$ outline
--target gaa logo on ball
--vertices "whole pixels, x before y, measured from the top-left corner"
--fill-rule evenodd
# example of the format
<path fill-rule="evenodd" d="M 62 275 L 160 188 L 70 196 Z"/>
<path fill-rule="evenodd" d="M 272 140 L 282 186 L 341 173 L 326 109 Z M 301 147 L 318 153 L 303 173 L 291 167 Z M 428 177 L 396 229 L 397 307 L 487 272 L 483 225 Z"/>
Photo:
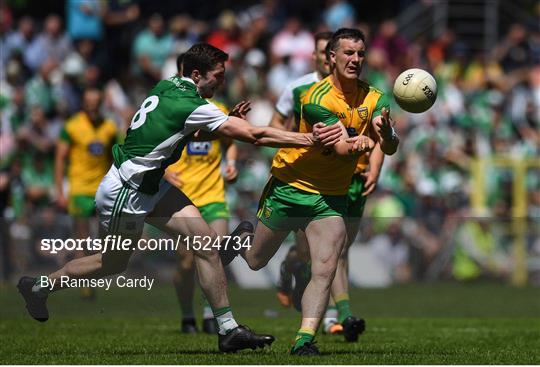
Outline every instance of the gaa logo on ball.
<path fill-rule="evenodd" d="M 413 113 L 419 113 L 427 111 L 435 102 L 437 95 L 437 85 L 435 80 L 431 74 L 424 70 L 420 69 L 409 69 L 400 74 L 395 81 L 393 90 L 394 98 L 399 106 L 406 111 Z"/>

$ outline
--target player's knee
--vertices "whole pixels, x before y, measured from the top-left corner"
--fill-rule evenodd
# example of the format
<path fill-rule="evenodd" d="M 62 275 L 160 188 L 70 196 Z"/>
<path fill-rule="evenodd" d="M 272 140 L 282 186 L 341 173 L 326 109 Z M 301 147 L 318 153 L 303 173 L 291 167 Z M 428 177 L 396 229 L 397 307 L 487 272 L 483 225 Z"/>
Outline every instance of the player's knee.
<path fill-rule="evenodd" d="M 182 255 L 182 257 L 179 262 L 179 271 L 184 273 L 193 271 L 195 268 L 194 262 L 194 258 L 192 253 L 188 252 L 188 253 Z"/>
<path fill-rule="evenodd" d="M 183 273 L 186 273 L 194 271 L 195 268 L 194 263 L 193 261 L 186 261 L 184 260 L 179 263 L 179 268 L 178 270 Z"/>
<path fill-rule="evenodd" d="M 335 275 L 337 267 L 337 263 L 336 259 L 330 259 L 327 261 L 323 261 L 312 264 L 312 269 L 311 267 L 312 274 L 312 278 L 320 280 L 328 280 L 328 282 L 331 282 Z"/>

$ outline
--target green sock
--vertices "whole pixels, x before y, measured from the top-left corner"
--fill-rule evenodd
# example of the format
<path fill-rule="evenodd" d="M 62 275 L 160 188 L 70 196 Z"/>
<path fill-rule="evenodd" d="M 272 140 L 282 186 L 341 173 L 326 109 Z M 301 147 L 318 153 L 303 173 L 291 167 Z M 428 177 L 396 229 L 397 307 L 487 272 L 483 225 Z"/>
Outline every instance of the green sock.
<path fill-rule="evenodd" d="M 293 347 L 293 351 L 296 350 L 301 347 L 306 343 L 308 342 L 312 342 L 314 339 L 315 334 L 315 330 L 314 330 L 310 328 L 300 328 L 296 335 L 295 342 Z"/>
<path fill-rule="evenodd" d="M 339 323 L 343 323 L 344 320 L 348 317 L 352 315 L 350 309 L 350 304 L 349 297 L 347 293 L 345 293 L 335 297 L 336 304 L 338 311 L 339 315 L 338 319 Z"/>

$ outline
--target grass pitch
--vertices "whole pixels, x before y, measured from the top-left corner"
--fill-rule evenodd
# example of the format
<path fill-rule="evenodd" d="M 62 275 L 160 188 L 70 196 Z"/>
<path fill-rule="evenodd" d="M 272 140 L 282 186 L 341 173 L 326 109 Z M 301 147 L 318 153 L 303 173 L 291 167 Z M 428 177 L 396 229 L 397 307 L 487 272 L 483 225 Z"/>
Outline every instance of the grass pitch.
<path fill-rule="evenodd" d="M 246 324 L 256 331 L 271 333 L 277 338 L 272 347 L 261 351 L 246 351 L 227 355 L 217 352 L 217 337 L 202 334 L 184 335 L 179 333 L 180 314 L 172 286 L 163 284 L 149 292 L 142 290 L 115 290 L 99 292 L 97 300 L 92 302 L 82 301 L 77 290 L 66 290 L 49 298 L 50 321 L 42 324 L 30 319 L 14 287 L 0 289 L 0 363 L 7 364 L 478 364 L 540 364 L 540 291 L 537 287 L 520 289 L 494 284 L 462 284 L 448 283 L 397 286 L 386 289 L 354 289 L 351 293 L 353 313 L 366 319 L 367 330 L 358 343 L 346 344 L 341 336 L 318 335 L 317 339 L 322 355 L 318 357 L 291 357 L 288 353 L 300 320 L 297 312 L 280 308 L 272 290 L 243 290 L 232 288 L 230 294 L 234 314 L 238 321 Z"/>

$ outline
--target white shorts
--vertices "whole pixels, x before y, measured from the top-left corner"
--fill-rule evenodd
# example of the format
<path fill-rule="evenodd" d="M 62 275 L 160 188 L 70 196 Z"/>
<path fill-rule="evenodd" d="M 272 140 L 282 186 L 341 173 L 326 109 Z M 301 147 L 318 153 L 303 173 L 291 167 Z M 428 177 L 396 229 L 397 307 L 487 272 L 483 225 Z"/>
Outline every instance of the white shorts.
<path fill-rule="evenodd" d="M 96 203 L 96 208 L 98 212 L 101 230 L 112 234 L 119 233 L 131 234 L 136 235 L 142 233 L 145 219 L 147 215 L 153 211 L 156 205 L 172 186 L 164 179 L 161 180 L 158 193 L 151 195 L 140 192 L 132 188 L 123 182 L 116 167 L 112 166 L 101 182 L 97 190 L 95 199 Z"/>

